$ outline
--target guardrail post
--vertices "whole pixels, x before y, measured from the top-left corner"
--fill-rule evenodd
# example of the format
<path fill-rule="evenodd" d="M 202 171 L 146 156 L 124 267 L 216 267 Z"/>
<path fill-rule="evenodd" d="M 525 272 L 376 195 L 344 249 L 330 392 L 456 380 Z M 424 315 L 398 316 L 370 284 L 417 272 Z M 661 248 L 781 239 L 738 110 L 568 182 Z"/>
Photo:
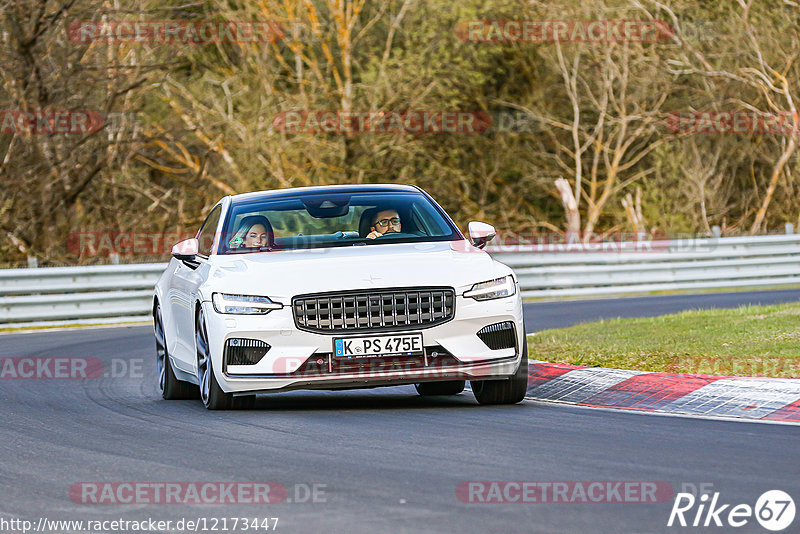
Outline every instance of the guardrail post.
<path fill-rule="evenodd" d="M 785 233 L 788 234 L 793 234 L 793 232 L 794 228 L 792 223 L 788 223 L 788 221 L 785 225 Z"/>
<path fill-rule="evenodd" d="M 28 256 L 27 258 L 27 262 L 28 268 L 37 268 L 38 266 L 38 258 L 34 256 Z"/>
<path fill-rule="evenodd" d="M 712 236 L 715 238 L 719 239 L 721 236 L 721 230 L 720 226 L 716 225 L 712 227 Z"/>

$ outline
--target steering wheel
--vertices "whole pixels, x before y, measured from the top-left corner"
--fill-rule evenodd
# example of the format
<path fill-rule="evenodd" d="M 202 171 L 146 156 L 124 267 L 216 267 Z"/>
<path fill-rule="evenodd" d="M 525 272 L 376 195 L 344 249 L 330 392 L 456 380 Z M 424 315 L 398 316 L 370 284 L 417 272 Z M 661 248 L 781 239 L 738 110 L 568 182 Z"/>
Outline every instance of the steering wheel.
<path fill-rule="evenodd" d="M 356 239 L 360 237 L 358 231 L 338 231 L 333 234 L 334 239 Z"/>

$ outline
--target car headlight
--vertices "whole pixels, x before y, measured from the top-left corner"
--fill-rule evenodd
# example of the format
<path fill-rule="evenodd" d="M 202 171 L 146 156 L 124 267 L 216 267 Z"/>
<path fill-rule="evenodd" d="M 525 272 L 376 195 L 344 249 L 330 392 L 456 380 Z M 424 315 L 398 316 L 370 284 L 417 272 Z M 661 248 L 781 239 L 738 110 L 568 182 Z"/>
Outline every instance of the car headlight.
<path fill-rule="evenodd" d="M 274 302 L 266 296 L 255 296 L 213 293 L 212 298 L 213 305 L 216 312 L 224 314 L 237 314 L 260 315 L 266 314 L 273 310 L 283 308 L 282 304 Z"/>
<path fill-rule="evenodd" d="M 480 301 L 495 299 L 514 295 L 516 291 L 516 287 L 513 277 L 509 275 L 499 278 L 474 284 L 470 290 L 465 292 L 463 296 L 471 298 Z"/>

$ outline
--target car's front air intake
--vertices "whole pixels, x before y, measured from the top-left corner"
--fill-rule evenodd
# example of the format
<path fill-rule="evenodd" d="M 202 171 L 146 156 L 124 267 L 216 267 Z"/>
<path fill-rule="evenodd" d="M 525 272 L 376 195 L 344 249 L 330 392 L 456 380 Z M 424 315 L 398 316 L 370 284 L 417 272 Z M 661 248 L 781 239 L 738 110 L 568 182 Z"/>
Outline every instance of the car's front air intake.
<path fill-rule="evenodd" d="M 393 330 L 433 326 L 451 320 L 454 314 L 455 294 L 453 288 L 417 288 L 413 289 L 395 289 L 365 290 L 296 296 L 292 302 L 296 326 L 302 330 L 328 333 Z"/>
<path fill-rule="evenodd" d="M 486 326 L 477 332 L 477 336 L 492 350 L 496 350 L 516 347 L 516 335 L 513 321 L 507 321 Z"/>
<path fill-rule="evenodd" d="M 238 338 L 230 338 L 226 340 L 224 348 L 224 360 L 227 365 L 256 365 L 266 354 L 270 350 L 271 346 L 265 342 L 256 339 Z"/>

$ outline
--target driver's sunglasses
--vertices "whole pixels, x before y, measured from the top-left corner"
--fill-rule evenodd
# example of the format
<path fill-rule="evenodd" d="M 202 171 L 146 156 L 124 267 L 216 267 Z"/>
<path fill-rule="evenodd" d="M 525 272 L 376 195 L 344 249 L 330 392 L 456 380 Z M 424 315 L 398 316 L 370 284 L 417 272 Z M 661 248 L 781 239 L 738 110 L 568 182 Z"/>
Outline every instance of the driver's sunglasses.
<path fill-rule="evenodd" d="M 390 223 L 393 225 L 398 225 L 402 222 L 401 221 L 400 217 L 392 217 L 394 218 L 389 218 L 380 220 L 375 222 L 375 226 L 381 227 L 382 228 L 387 227 Z"/>

